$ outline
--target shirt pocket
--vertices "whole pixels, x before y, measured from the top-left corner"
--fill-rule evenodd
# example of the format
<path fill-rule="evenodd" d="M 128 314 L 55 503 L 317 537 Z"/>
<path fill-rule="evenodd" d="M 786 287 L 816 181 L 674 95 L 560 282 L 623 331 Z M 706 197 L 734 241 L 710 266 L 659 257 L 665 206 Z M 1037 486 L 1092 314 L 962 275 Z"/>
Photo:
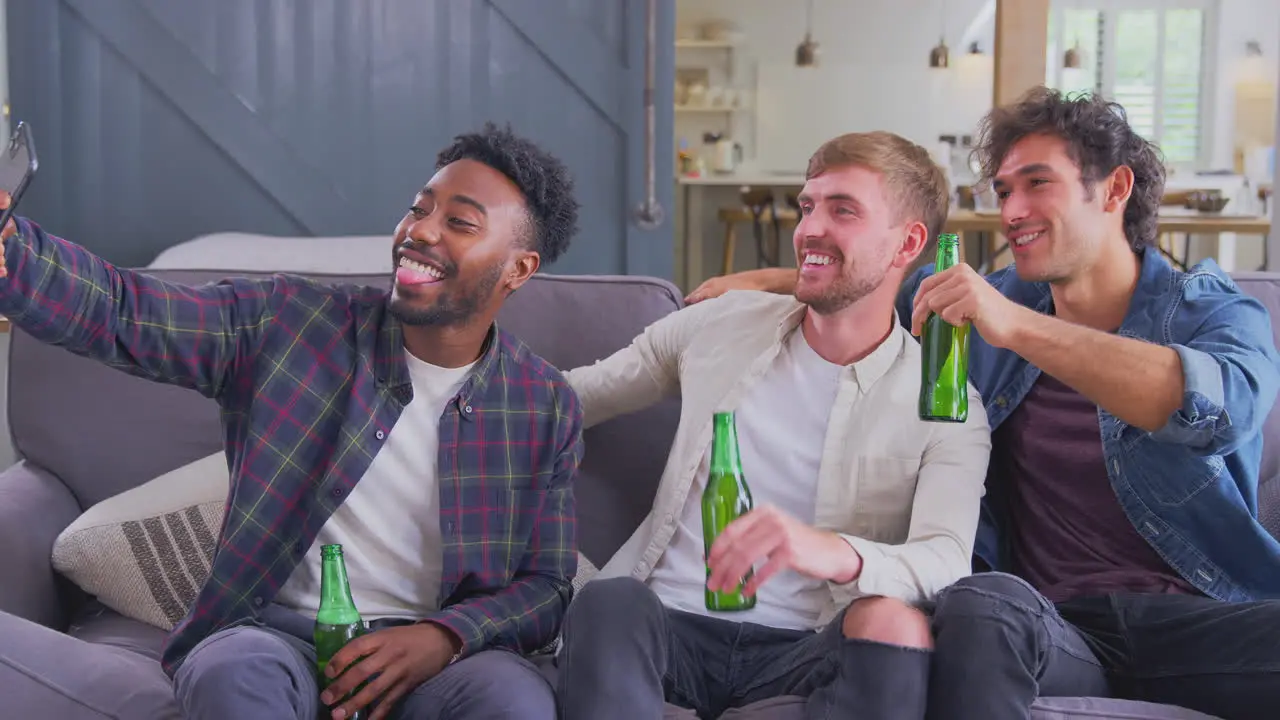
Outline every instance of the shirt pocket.
<path fill-rule="evenodd" d="M 858 535 L 872 541 L 887 543 L 900 543 L 906 540 L 910 526 L 915 493 L 921 462 L 920 458 L 864 455 L 857 458 L 857 487 L 853 510 L 855 527 L 859 529 Z"/>
<path fill-rule="evenodd" d="M 484 501 L 483 521 L 478 529 L 479 538 L 494 570 L 504 569 L 509 579 L 519 567 L 530 544 L 541 508 L 541 492 L 523 485 L 505 484 L 488 486 L 483 493 Z"/>

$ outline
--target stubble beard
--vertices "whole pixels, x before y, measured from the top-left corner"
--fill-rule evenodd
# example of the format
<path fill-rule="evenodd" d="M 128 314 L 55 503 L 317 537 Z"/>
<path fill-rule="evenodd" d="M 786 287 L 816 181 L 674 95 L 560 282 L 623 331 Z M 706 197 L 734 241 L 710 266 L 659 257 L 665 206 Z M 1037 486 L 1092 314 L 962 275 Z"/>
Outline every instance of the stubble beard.
<path fill-rule="evenodd" d="M 498 262 L 470 285 L 461 287 L 454 293 L 441 293 L 429 306 L 416 305 L 412 299 L 393 294 L 388 308 L 390 313 L 404 325 L 416 327 L 451 327 L 465 325 L 471 321 L 491 297 L 502 273 L 503 265 Z"/>
<path fill-rule="evenodd" d="M 850 268 L 838 278 L 825 287 L 807 291 L 798 288 L 795 298 L 806 305 L 817 315 L 832 315 L 847 308 L 878 289 L 886 279 L 888 272 L 888 267 L 877 271 L 865 274 L 858 273 L 855 268 Z"/>

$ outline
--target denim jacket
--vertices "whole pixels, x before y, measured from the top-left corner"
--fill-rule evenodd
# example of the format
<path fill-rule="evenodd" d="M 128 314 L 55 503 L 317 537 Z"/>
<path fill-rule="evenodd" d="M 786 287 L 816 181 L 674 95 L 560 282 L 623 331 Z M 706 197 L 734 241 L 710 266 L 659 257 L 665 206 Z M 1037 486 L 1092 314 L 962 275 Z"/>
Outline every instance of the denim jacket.
<path fill-rule="evenodd" d="M 1280 389 L 1280 355 L 1276 351 L 1268 310 L 1244 292 L 1210 259 L 1185 272 L 1177 271 L 1157 250 L 1143 252 L 1139 281 L 1118 334 L 1172 347 L 1181 359 L 1185 381 L 1182 404 L 1162 429 L 1152 432 L 1131 426 L 1100 408 L 1098 412 L 1107 473 L 1121 505 L 1138 533 L 1189 583 L 1211 597 L 1229 602 L 1280 597 L 1280 545 L 1257 520 L 1257 493 L 1263 441 L 1262 427 Z M 993 433 L 1023 400 L 1042 371 L 1011 351 L 993 348 L 974 329 L 970 342 L 970 380 L 981 393 Z M 1008 536 L 1003 532 L 1006 498 L 989 481 L 975 545 L 975 566 L 1008 571 Z M 1008 299 L 1043 313 L 1054 312 L 1048 284 L 1021 281 L 1011 265 L 986 277 Z M 910 323 L 911 303 L 921 281 L 934 271 L 926 266 L 907 279 L 897 300 L 899 318 Z"/>

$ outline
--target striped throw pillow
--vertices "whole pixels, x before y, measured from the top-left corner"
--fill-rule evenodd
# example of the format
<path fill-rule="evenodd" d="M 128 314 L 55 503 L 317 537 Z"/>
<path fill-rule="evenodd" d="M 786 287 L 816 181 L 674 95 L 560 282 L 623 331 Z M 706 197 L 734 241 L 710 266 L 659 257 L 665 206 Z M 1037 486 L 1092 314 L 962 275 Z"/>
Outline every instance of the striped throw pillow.
<path fill-rule="evenodd" d="M 55 541 L 52 556 L 53 567 L 89 594 L 96 596 L 103 604 L 125 616 L 168 630 L 185 616 L 211 571 L 211 560 L 220 531 L 229 481 L 226 457 L 220 452 L 176 469 L 139 486 L 94 505 L 67 527 Z"/>

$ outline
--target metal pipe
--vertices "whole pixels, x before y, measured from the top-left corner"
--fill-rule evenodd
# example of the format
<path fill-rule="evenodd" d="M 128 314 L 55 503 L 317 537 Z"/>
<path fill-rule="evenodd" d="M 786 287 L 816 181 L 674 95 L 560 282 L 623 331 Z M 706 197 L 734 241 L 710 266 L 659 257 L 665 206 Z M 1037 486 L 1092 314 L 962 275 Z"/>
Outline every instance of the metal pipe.
<path fill-rule="evenodd" d="M 645 54 L 646 59 L 644 97 L 645 119 L 644 125 L 645 167 L 645 177 L 646 193 L 645 200 L 636 208 L 635 215 L 636 226 L 648 231 L 657 228 L 663 222 L 664 212 L 656 197 L 656 112 L 655 101 L 657 22 L 657 4 L 659 0 L 646 0 L 647 25 Z"/>

